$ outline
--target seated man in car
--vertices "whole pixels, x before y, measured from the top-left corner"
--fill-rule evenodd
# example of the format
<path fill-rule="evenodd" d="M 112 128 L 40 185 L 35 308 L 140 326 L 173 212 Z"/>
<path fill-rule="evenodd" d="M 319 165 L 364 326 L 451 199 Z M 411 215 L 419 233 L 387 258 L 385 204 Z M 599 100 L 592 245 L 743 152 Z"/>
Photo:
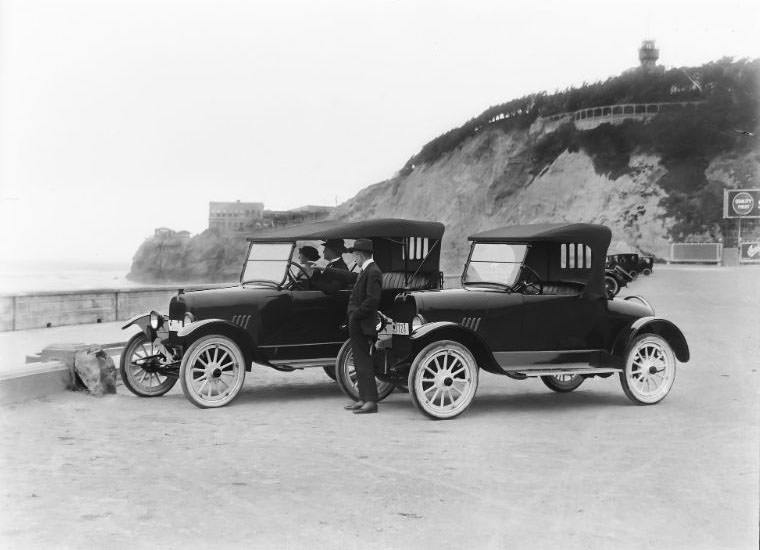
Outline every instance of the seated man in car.
<path fill-rule="evenodd" d="M 346 251 L 343 239 L 328 239 L 321 244 L 323 244 L 323 256 L 328 262 L 326 266 L 322 268 L 316 268 L 312 277 L 312 287 L 329 294 L 350 286 L 356 280 L 356 274 L 350 272 L 341 255 Z"/>
<path fill-rule="evenodd" d="M 298 249 L 298 264 L 300 268 L 294 268 L 295 288 L 302 290 L 306 290 L 312 287 L 312 277 L 315 272 L 315 267 L 314 263 L 319 259 L 319 254 L 316 248 L 312 246 L 303 246 Z"/>

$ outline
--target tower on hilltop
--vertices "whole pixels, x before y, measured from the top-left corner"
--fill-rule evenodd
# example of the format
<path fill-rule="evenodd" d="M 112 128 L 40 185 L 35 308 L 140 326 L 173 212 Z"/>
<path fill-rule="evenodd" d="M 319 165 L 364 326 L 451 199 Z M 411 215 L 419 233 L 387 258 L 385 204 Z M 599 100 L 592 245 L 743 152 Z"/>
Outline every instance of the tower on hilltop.
<path fill-rule="evenodd" d="M 639 50 L 639 59 L 643 70 L 648 71 L 654 70 L 659 56 L 659 50 L 656 48 L 654 40 L 644 40 Z"/>

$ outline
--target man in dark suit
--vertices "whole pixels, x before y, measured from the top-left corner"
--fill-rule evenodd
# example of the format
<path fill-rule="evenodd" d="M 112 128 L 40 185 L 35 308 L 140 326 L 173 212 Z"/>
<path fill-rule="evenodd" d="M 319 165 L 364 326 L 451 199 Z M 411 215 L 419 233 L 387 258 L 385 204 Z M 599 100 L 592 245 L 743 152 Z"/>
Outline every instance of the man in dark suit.
<path fill-rule="evenodd" d="M 349 334 L 356 372 L 359 392 L 359 402 L 348 404 L 345 408 L 357 414 L 374 413 L 378 411 L 377 401 L 378 397 L 373 365 L 370 350 L 377 336 L 376 328 L 378 307 L 380 303 L 382 283 L 382 272 L 373 260 L 373 242 L 369 239 L 357 239 L 349 252 L 353 253 L 356 264 L 362 268 L 352 291 L 348 305 Z"/>
<path fill-rule="evenodd" d="M 329 263 L 323 268 L 317 268 L 312 275 L 311 284 L 312 288 L 320 290 L 328 294 L 334 294 L 339 290 L 345 288 L 355 280 L 355 275 L 349 275 L 348 268 L 343 259 L 342 255 L 346 250 L 343 239 L 328 239 L 322 243 L 323 247 L 323 256 Z"/>

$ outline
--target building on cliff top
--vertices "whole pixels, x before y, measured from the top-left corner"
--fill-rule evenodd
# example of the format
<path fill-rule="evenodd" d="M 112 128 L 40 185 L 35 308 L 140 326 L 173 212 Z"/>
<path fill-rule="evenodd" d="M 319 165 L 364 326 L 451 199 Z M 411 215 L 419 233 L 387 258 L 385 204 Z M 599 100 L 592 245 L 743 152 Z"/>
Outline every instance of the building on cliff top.
<path fill-rule="evenodd" d="M 263 203 L 257 202 L 242 202 L 238 200 L 234 202 L 209 202 L 209 228 L 217 230 L 224 233 L 233 232 L 240 232 L 244 231 L 248 228 L 262 222 L 263 219 L 264 207 Z"/>
<path fill-rule="evenodd" d="M 650 72 L 655 70 L 657 61 L 659 58 L 659 49 L 656 48 L 654 40 L 643 40 L 641 46 L 638 51 L 639 59 L 642 69 L 646 72 Z"/>
<path fill-rule="evenodd" d="M 234 233 L 246 234 L 261 229 L 276 227 L 280 227 L 324 220 L 332 213 L 335 207 L 314 205 L 308 205 L 293 209 L 280 211 L 274 210 L 265 210 L 263 203 L 234 201 L 236 202 L 209 202 L 209 228 L 219 233 L 229 234 Z"/>

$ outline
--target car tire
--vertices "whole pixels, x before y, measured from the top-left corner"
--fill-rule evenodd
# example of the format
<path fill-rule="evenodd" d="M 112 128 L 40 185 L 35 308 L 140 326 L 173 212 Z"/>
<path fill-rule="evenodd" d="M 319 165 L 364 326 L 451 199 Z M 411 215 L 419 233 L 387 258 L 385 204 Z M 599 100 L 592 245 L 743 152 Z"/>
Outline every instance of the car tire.
<path fill-rule="evenodd" d="M 608 299 L 613 299 L 619 292 L 620 286 L 616 278 L 610 275 L 605 275 L 605 288 Z"/>
<path fill-rule="evenodd" d="M 325 374 L 334 381 L 336 381 L 335 367 L 336 366 L 332 365 L 331 366 L 327 366 L 323 367 Z"/>
<path fill-rule="evenodd" d="M 652 270 L 648 268 L 644 268 L 642 271 L 642 274 L 646 276 L 650 276 L 652 274 Z"/>
<path fill-rule="evenodd" d="M 217 408 L 227 405 L 238 395 L 244 384 L 246 369 L 244 356 L 239 346 L 230 338 L 224 335 L 212 334 L 198 339 L 187 348 L 182 360 L 180 370 L 180 379 L 184 395 L 192 404 L 200 408 Z"/>
<path fill-rule="evenodd" d="M 125 386 L 134 394 L 141 397 L 156 397 L 161 396 L 168 392 L 177 382 L 177 377 L 164 376 L 158 373 L 147 371 L 134 361 L 156 354 L 158 350 L 148 338 L 144 332 L 139 332 L 128 341 L 120 357 L 120 376 Z"/>
<path fill-rule="evenodd" d="M 668 342 L 660 336 L 655 334 L 642 334 L 635 337 L 628 347 L 626 353 L 624 370 L 619 374 L 622 387 L 627 397 L 637 405 L 651 405 L 659 402 L 667 396 L 675 380 L 676 372 L 676 361 L 675 356 Z"/>
<path fill-rule="evenodd" d="M 342 346 L 336 359 L 335 371 L 337 383 L 343 393 L 356 402 L 359 400 L 359 393 L 353 358 L 353 352 L 351 348 L 350 340 L 348 340 Z M 395 384 L 376 379 L 378 397 L 378 401 L 382 401 L 392 393 L 395 388 Z"/>
<path fill-rule="evenodd" d="M 632 270 L 628 272 L 632 280 L 638 279 L 637 278 L 639 274 L 636 270 Z"/>
<path fill-rule="evenodd" d="M 583 376 L 575 374 L 559 374 L 557 375 L 540 376 L 541 380 L 549 389 L 559 393 L 568 393 L 578 388 L 582 384 L 585 379 Z"/>
<path fill-rule="evenodd" d="M 412 363 L 409 374 L 408 385 L 412 401 L 417 409 L 430 418 L 440 420 L 453 418 L 461 414 L 469 407 L 477 391 L 479 370 L 474 357 L 468 348 L 459 342 L 448 340 L 442 340 L 430 344 L 419 352 Z M 459 394 L 454 397 L 451 387 Z M 440 402 L 436 402 L 440 396 Z"/>

